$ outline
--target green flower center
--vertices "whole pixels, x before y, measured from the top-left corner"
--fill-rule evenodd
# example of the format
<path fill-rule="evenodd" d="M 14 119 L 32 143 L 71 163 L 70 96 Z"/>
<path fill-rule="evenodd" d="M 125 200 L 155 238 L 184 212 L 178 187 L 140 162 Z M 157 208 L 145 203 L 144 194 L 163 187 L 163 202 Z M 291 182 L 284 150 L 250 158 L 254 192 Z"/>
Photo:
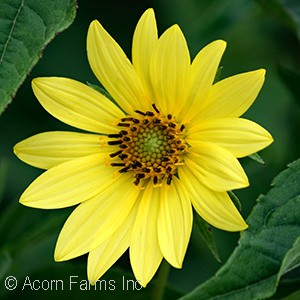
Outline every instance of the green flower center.
<path fill-rule="evenodd" d="M 177 174 L 177 166 L 183 163 L 182 156 L 187 147 L 183 139 L 184 125 L 177 124 L 171 114 L 166 116 L 162 115 L 155 105 L 156 104 L 152 104 L 154 111 L 143 112 L 136 110 L 137 116 L 133 117 L 130 116 L 122 119 L 117 125 L 122 128 L 118 134 L 111 134 L 107 137 L 114 139 L 108 142 L 109 145 L 118 146 L 119 150 L 109 155 L 112 159 L 111 166 L 118 167 L 123 167 L 118 171 L 121 173 L 132 172 L 135 179 L 134 184 L 139 185 L 141 180 L 152 179 L 155 185 L 160 185 L 164 179 L 169 186 L 172 180 L 173 176 Z"/>

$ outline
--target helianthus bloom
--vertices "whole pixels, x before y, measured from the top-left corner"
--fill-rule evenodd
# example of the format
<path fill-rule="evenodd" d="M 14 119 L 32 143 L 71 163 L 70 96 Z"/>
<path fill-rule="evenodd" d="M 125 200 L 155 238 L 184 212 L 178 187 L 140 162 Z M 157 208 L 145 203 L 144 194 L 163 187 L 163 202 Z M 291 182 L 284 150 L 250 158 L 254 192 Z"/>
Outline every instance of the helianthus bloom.
<path fill-rule="evenodd" d="M 90 133 L 68 132 L 48 132 L 35 135 L 17 144 L 14 149 L 17 156 L 28 164 L 47 170 L 30 185 L 21 196 L 20 202 L 27 206 L 46 209 L 62 208 L 79 204 L 67 220 L 59 236 L 55 251 L 55 261 L 64 261 L 88 253 L 88 277 L 91 282 L 98 280 L 129 247 L 130 261 L 136 278 L 144 287 L 150 281 L 164 257 L 173 267 L 181 268 L 192 229 L 193 208 L 204 219 L 215 227 L 229 231 L 240 231 L 246 229 L 247 225 L 228 196 L 227 191 L 248 186 L 248 180 L 237 158 L 247 156 L 264 148 L 272 142 L 271 134 L 255 123 L 239 117 L 250 107 L 262 87 L 265 71 L 261 69 L 233 76 L 215 83 L 216 72 L 227 43 L 221 40 L 214 41 L 201 50 L 191 63 L 186 41 L 178 25 L 171 26 L 158 38 L 154 11 L 150 9 L 143 14 L 136 27 L 133 39 L 131 63 L 117 43 L 95 19 L 89 27 L 87 39 L 87 52 L 90 65 L 97 78 L 113 98 L 114 102 L 92 88 L 73 79 L 52 77 L 34 79 L 32 83 L 33 91 L 44 108 L 59 120 Z"/>

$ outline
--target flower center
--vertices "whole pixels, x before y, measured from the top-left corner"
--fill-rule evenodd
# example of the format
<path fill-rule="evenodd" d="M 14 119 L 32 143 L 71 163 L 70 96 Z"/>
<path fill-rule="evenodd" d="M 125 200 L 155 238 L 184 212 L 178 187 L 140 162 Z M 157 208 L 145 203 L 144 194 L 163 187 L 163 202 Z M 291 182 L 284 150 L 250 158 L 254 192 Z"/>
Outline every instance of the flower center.
<path fill-rule="evenodd" d="M 129 116 L 121 119 L 118 125 L 121 128 L 119 134 L 111 134 L 107 136 L 115 140 L 108 141 L 108 144 L 114 146 L 118 145 L 119 150 L 109 155 L 114 160 L 118 160 L 111 162 L 111 166 L 120 167 L 119 173 L 132 172 L 135 179 L 134 184 L 139 185 L 141 181 L 150 178 L 155 185 L 159 185 L 165 180 L 169 186 L 173 176 L 177 174 L 177 169 L 178 165 L 183 164 L 183 160 L 182 156 L 187 148 L 183 138 L 184 125 L 180 125 L 176 123 L 172 115 L 168 114 L 167 116 L 162 115 L 153 103 L 153 111 L 142 112 L 136 109 L 137 117 L 133 117 Z"/>

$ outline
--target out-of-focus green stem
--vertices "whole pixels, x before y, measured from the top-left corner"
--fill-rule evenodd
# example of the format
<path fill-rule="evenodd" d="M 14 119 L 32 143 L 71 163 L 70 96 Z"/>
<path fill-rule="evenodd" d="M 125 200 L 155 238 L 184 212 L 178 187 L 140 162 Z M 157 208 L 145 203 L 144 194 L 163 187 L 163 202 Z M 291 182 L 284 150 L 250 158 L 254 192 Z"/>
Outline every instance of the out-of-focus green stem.
<path fill-rule="evenodd" d="M 158 274 L 157 280 L 154 287 L 152 296 L 152 300 L 161 300 L 163 299 L 164 293 L 168 278 L 170 267 L 170 266 L 167 261 L 163 260 L 161 264 L 159 269 Z"/>

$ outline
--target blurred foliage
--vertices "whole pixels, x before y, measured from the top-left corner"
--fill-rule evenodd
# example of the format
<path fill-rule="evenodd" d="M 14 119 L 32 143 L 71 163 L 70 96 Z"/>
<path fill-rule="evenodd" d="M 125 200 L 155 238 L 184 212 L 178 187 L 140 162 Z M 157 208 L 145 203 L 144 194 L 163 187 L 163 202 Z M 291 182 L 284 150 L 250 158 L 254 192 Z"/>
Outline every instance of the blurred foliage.
<path fill-rule="evenodd" d="M 193 225 L 194 231 L 198 232 L 199 235 L 203 241 L 207 246 L 216 260 L 221 263 L 221 261 L 212 231 L 211 226 L 204 220 L 195 212 L 194 211 L 193 217 L 193 221 L 194 221 Z"/>
<path fill-rule="evenodd" d="M 282 22 L 293 31 L 297 34 L 299 39 L 300 39 L 300 2 L 297 0 L 256 0 L 266 11 L 273 15 L 274 15 L 274 17 Z"/>
<path fill-rule="evenodd" d="M 299 18 L 300 20 L 299 0 L 262 0 L 149 0 L 145 1 L 131 0 L 126 1 L 78 0 L 77 15 L 73 24 L 65 31 L 58 35 L 46 48 L 40 61 L 30 73 L 14 99 L 0 118 L 0 135 L 1 147 L 0 168 L 1 196 L 0 209 L 0 295 L 7 299 L 19 297 L 32 299 L 49 298 L 65 299 L 71 297 L 75 299 L 109 297 L 116 299 L 127 298 L 140 299 L 150 299 L 155 279 L 144 290 L 127 292 L 117 287 L 113 293 L 74 290 L 70 291 L 54 291 L 50 293 L 42 291 L 7 291 L 4 287 L 4 278 L 9 275 L 15 275 L 22 283 L 28 275 L 33 279 L 62 279 L 67 283 L 71 276 L 78 276 L 79 280 L 86 280 L 86 256 L 63 263 L 53 263 L 53 253 L 56 239 L 60 229 L 70 210 L 45 211 L 27 208 L 17 202 L 22 191 L 42 172 L 21 162 L 13 155 L 12 148 L 18 142 L 37 133 L 53 130 L 73 130 L 68 126 L 61 123 L 45 112 L 33 95 L 30 85 L 32 78 L 40 76 L 59 76 L 68 77 L 93 84 L 98 84 L 89 67 L 86 56 L 86 33 L 90 22 L 94 19 L 98 19 L 123 48 L 130 58 L 132 35 L 137 21 L 146 8 L 154 7 L 160 34 L 173 23 L 178 23 L 185 34 L 192 57 L 209 42 L 218 39 L 224 39 L 229 43 L 222 61 L 222 78 L 238 73 L 265 67 L 267 71 L 266 82 L 256 101 L 244 116 L 259 123 L 271 132 L 275 141 L 270 147 L 260 153 L 265 164 L 261 165 L 248 158 L 240 160 L 247 171 L 251 185 L 249 188 L 235 192 L 242 204 L 244 218 L 248 215 L 255 204 L 255 200 L 259 195 L 267 192 L 270 182 L 290 162 L 300 157 L 299 123 L 300 117 L 300 93 L 299 88 L 300 74 Z M 195 226 L 182 270 L 171 269 L 165 299 L 175 299 L 190 291 L 214 275 L 221 265 L 214 258 L 203 242 Z M 212 228 L 221 262 L 226 262 L 236 245 L 239 235 L 235 233 L 226 233 Z M 121 280 L 123 275 L 129 279 L 133 279 L 127 252 L 103 278 Z M 278 291 L 280 298 L 286 297 L 292 290 L 288 288 L 294 285 L 289 277 L 283 276 Z"/>

